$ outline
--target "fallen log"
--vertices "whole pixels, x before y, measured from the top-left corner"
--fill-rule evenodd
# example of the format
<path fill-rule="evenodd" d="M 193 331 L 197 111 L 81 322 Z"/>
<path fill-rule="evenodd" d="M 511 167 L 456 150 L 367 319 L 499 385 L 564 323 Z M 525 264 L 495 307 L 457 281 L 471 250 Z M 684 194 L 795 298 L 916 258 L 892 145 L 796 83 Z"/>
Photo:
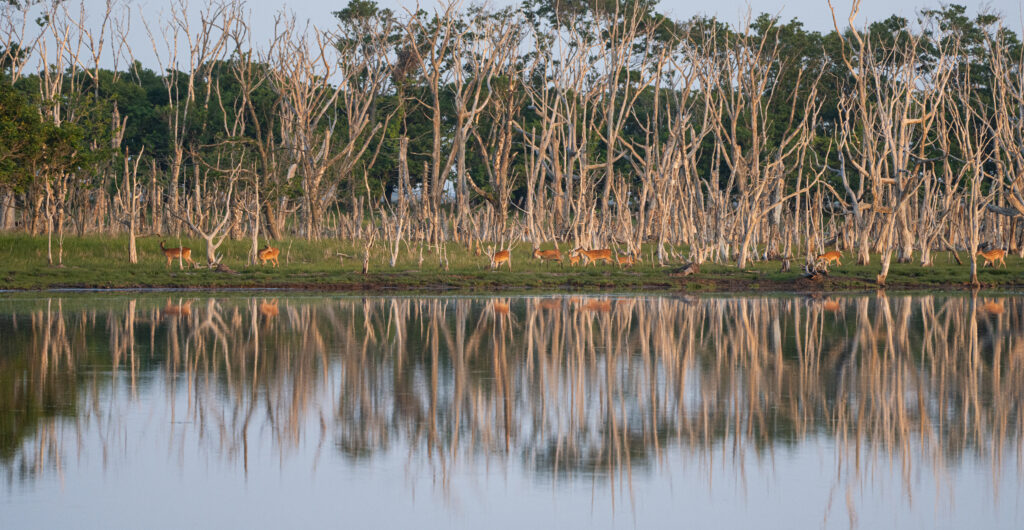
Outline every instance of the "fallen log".
<path fill-rule="evenodd" d="M 698 274 L 700 272 L 700 268 L 699 264 L 695 263 L 689 263 L 674 269 L 669 272 L 669 276 L 677 276 L 684 277 Z"/>
<path fill-rule="evenodd" d="M 238 273 L 222 263 L 217 263 L 213 270 L 217 272 L 220 272 L 234 275 L 238 275 Z"/>

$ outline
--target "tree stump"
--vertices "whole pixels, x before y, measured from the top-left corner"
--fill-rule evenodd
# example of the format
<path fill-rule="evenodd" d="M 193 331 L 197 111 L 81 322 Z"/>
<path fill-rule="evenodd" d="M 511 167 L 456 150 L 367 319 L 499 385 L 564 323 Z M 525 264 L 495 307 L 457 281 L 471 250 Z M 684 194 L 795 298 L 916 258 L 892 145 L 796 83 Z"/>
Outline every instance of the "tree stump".
<path fill-rule="evenodd" d="M 816 266 L 805 266 L 804 271 L 803 277 L 811 281 L 818 282 L 822 281 L 828 277 L 828 273 L 827 269 L 823 268 L 820 269 Z"/>

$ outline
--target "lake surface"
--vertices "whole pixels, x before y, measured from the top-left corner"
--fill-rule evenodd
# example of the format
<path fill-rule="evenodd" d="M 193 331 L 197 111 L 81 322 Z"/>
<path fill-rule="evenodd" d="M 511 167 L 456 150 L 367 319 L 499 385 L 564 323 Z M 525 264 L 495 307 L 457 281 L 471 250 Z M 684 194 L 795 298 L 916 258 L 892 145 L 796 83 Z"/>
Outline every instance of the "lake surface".
<path fill-rule="evenodd" d="M 182 294 L 86 294 L 0 295 L 0 528 L 346 527 L 351 528 L 1019 528 L 1024 526 L 1024 297 L 995 296 L 705 297 L 357 297 L 230 293 L 213 297 Z"/>

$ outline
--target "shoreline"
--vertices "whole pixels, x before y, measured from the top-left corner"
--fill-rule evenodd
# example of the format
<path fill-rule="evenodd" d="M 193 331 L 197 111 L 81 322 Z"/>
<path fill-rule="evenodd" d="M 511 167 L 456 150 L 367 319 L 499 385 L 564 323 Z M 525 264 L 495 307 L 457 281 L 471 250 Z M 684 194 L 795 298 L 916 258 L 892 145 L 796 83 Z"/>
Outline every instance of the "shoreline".
<path fill-rule="evenodd" d="M 816 281 L 801 276 L 790 280 L 755 278 L 737 278 L 733 275 L 711 274 L 678 278 L 668 276 L 660 281 L 623 282 L 621 278 L 610 278 L 606 281 L 578 280 L 563 282 L 552 281 L 512 283 L 495 280 L 490 282 L 478 275 L 424 273 L 423 282 L 396 281 L 392 273 L 372 273 L 363 277 L 342 281 L 308 282 L 229 280 L 184 286 L 175 282 L 151 283 L 112 282 L 103 284 L 71 282 L 57 282 L 36 287 L 1 287 L 0 295 L 51 292 L 57 293 L 182 292 L 206 293 L 250 291 L 296 293 L 336 293 L 356 295 L 604 295 L 681 294 L 757 294 L 761 295 L 786 294 L 798 295 L 861 294 L 882 291 L 890 293 L 970 291 L 974 289 L 969 283 L 943 283 L 917 282 L 895 279 L 882 286 L 855 278 L 836 276 Z M 977 290 L 988 292 L 1024 290 L 1024 282 L 984 283 Z"/>
<path fill-rule="evenodd" d="M 613 265 L 575 266 L 542 262 L 532 258 L 529 248 L 522 247 L 512 252 L 512 269 L 488 270 L 486 256 L 479 256 L 456 244 L 448 245 L 444 263 L 436 253 L 420 255 L 415 248 L 404 251 L 393 267 L 388 263 L 390 256 L 377 249 L 370 253 L 369 271 L 363 274 L 361 259 L 334 259 L 337 253 L 359 254 L 350 242 L 310 242 L 295 240 L 279 244 L 283 248 L 279 267 L 246 264 L 250 245 L 243 241 L 226 241 L 222 247 L 225 269 L 168 267 L 154 238 L 139 240 L 139 263 L 127 264 L 124 238 L 88 237 L 66 239 L 64 266 L 48 266 L 46 239 L 41 237 L 0 235 L 0 280 L 0 293 L 55 291 L 130 291 L 161 290 L 192 291 L 267 290 L 364 294 L 450 294 L 454 295 L 563 293 L 568 294 L 648 293 L 711 294 L 746 293 L 810 294 L 919 291 L 970 291 L 969 261 L 949 252 L 934 253 L 931 267 L 923 267 L 917 262 L 892 262 L 885 288 L 875 283 L 880 268 L 878 255 L 872 255 L 870 265 L 859 265 L 850 260 L 830 268 L 829 275 L 811 280 L 796 266 L 784 273 L 779 260 L 753 260 L 742 270 L 729 263 L 705 262 L 696 273 L 687 276 L 677 248 L 664 267 L 658 266 L 651 247 L 643 250 L 644 261 L 626 269 Z M 1024 291 L 1024 258 L 1008 256 L 1004 267 L 979 267 L 978 276 L 983 290 Z"/>

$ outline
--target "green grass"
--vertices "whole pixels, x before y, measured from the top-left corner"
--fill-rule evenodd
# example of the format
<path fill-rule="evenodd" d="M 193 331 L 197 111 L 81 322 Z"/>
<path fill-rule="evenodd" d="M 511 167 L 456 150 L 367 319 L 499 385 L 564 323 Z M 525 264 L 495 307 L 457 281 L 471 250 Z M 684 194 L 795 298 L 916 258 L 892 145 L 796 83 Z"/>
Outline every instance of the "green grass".
<path fill-rule="evenodd" d="M 512 252 L 512 270 L 489 271 L 487 256 L 478 256 L 456 243 L 447 244 L 449 270 L 443 270 L 435 250 L 424 248 L 420 264 L 420 245 L 403 246 L 395 268 L 388 266 L 389 254 L 381 243 L 371 250 L 370 274 L 361 274 L 363 245 L 333 240 L 314 242 L 291 240 L 274 243 L 281 251 L 281 268 L 246 265 L 250 241 L 226 241 L 219 251 L 225 264 L 238 274 L 228 274 L 202 268 L 179 270 L 176 260 L 169 269 L 159 247 L 160 238 L 138 238 L 139 264 L 127 263 L 127 237 L 67 237 L 64 242 L 64 267 L 47 266 L 46 238 L 23 235 L 0 235 L 0 289 L 96 288 L 294 288 L 327 290 L 427 292 L 432 291 L 481 292 L 508 291 L 686 291 L 690 292 L 749 291 L 873 290 L 880 267 L 877 255 L 868 266 L 855 265 L 851 255 L 845 255 L 843 267 L 833 267 L 829 278 L 816 284 L 803 279 L 796 261 L 792 272 L 782 273 L 778 261 L 751 262 L 745 271 L 729 265 L 707 263 L 702 266 L 700 274 L 686 278 L 669 276 L 668 270 L 651 263 L 651 248 L 643 248 L 644 262 L 626 270 L 610 265 L 571 267 L 533 260 L 529 244 L 519 244 Z M 898 289 L 945 289 L 966 287 L 969 276 L 969 265 L 957 265 L 947 253 L 936 253 L 934 267 L 922 268 L 916 263 L 892 263 L 887 286 Z M 1024 260 L 1009 255 L 1006 268 L 981 270 L 979 279 L 986 287 L 1024 287 Z M 205 265 L 205 244 L 202 240 L 182 239 L 183 244 L 193 249 L 193 259 Z M 167 240 L 167 246 L 177 246 L 177 240 Z M 348 255 L 340 263 L 338 253 Z"/>

